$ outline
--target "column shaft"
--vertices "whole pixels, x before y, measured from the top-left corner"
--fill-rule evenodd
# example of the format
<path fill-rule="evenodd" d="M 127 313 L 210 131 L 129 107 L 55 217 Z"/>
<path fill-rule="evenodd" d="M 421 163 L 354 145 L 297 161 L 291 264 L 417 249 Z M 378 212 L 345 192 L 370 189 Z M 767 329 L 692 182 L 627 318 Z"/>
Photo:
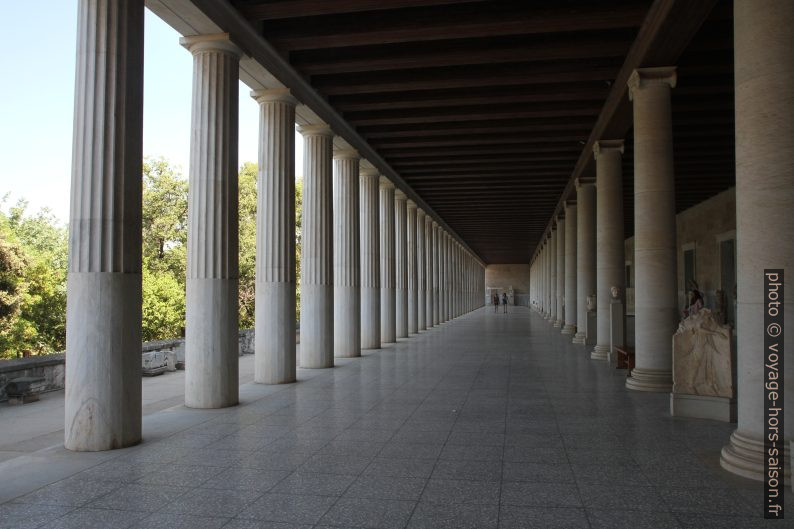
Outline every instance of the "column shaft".
<path fill-rule="evenodd" d="M 557 218 L 556 263 L 556 317 L 553 323 L 554 327 L 562 327 L 564 324 L 564 299 L 565 277 L 565 225 L 566 223 L 564 218 Z"/>
<path fill-rule="evenodd" d="M 360 357 L 361 339 L 360 238 L 359 223 L 360 219 L 359 204 L 359 155 L 354 151 L 339 151 L 334 153 L 333 195 L 334 203 L 333 213 L 334 217 L 333 227 L 334 296 L 334 356 L 339 357 Z"/>
<path fill-rule="evenodd" d="M 595 347 L 591 354 L 592 359 L 607 360 L 610 349 L 610 317 L 611 287 L 615 286 L 619 288 L 624 300 L 625 266 L 622 164 L 623 140 L 602 140 L 595 143 L 594 152 L 597 168 L 596 187 L 598 191 L 596 202 L 596 272 L 597 334 Z"/>
<path fill-rule="evenodd" d="M 395 193 L 395 265 L 396 327 L 396 338 L 404 338 L 408 336 L 408 273 L 407 250 L 407 199 L 404 193 L 398 190 Z"/>
<path fill-rule="evenodd" d="M 440 254 L 439 250 L 440 240 L 440 235 L 439 228 L 436 222 L 433 222 L 432 232 L 433 236 L 432 246 L 433 254 L 433 325 L 436 326 L 440 324 L 440 298 L 439 294 L 440 288 Z"/>
<path fill-rule="evenodd" d="M 738 427 L 721 453 L 721 467 L 750 479 L 763 480 L 766 451 L 764 444 L 765 407 L 763 390 L 765 379 L 764 321 L 765 305 L 764 269 L 784 269 L 786 276 L 782 278 L 784 299 L 779 308 L 784 313 L 783 358 L 785 378 L 783 424 L 794 425 L 794 406 L 792 389 L 791 368 L 794 364 L 794 293 L 791 288 L 791 279 L 794 274 L 794 247 L 791 243 L 791 235 L 794 231 L 794 216 L 791 212 L 794 196 L 794 106 L 794 62 L 790 59 L 794 45 L 794 3 L 774 0 L 737 0 L 734 5 L 736 155 L 736 208 L 738 301 L 737 366 Z M 782 472 L 790 482 L 789 444 L 793 437 L 790 425 L 784 429 Z"/>
<path fill-rule="evenodd" d="M 255 307 L 255 382 L 273 384 L 294 382 L 296 378 L 296 278 L 295 253 L 295 179 L 294 170 L 295 106 L 297 102 L 286 90 L 263 90 L 251 92 L 260 105 L 260 118 L 257 193 L 257 236 Z"/>
<path fill-rule="evenodd" d="M 390 181 L 381 177 L 380 186 L 380 251 L 381 297 L 381 339 L 383 343 L 391 343 L 396 342 L 396 303 L 395 284 L 396 280 L 395 261 L 395 190 Z"/>
<path fill-rule="evenodd" d="M 433 316 L 433 265 L 434 261 L 433 242 L 433 220 L 428 214 L 425 218 L 425 287 L 426 291 L 425 300 L 425 326 L 428 330 L 434 326 Z"/>
<path fill-rule="evenodd" d="M 594 184 L 579 181 L 576 186 L 577 190 L 577 331 L 573 339 L 573 343 L 586 344 L 587 335 L 587 297 L 596 291 L 596 190 Z"/>
<path fill-rule="evenodd" d="M 131 446 L 141 441 L 141 196 L 144 8 L 143 1 L 81 0 L 78 5 L 78 29 L 69 231 L 69 260 L 67 286 L 66 351 L 65 418 L 65 448 L 77 451 L 97 451 Z"/>
<path fill-rule="evenodd" d="M 670 91 L 675 82 L 675 68 L 649 68 L 635 71 L 629 82 L 631 97 L 634 103 L 635 227 L 635 340 L 636 344 L 635 367 L 626 383 L 627 387 L 634 390 L 669 392 L 672 388 L 672 336 L 675 332 L 678 320 L 676 236 L 673 149 Z"/>
<path fill-rule="evenodd" d="M 577 259 L 577 205 L 569 202 L 565 205 L 565 296 L 564 325 L 561 332 L 567 335 L 572 335 L 576 332 L 577 320 L 577 279 L 576 275 Z"/>
<path fill-rule="evenodd" d="M 181 40 L 194 55 L 193 94 L 189 182 L 186 303 L 185 378 L 185 405 L 197 408 L 219 408 L 237 404 L 239 380 L 238 277 L 238 179 L 237 175 L 239 51 L 224 35 L 187 37 Z"/>
<path fill-rule="evenodd" d="M 321 125 L 299 127 L 304 139 L 301 270 L 300 289 L 301 293 L 300 330 L 300 366 L 304 368 L 326 368 L 334 366 L 334 315 L 333 254 L 333 134 L 330 127 Z"/>
<path fill-rule="evenodd" d="M 408 334 L 416 334 L 418 330 L 418 302 L 417 279 L 417 210 L 416 205 L 413 201 L 408 201 L 407 206 L 407 262 L 408 290 L 407 294 L 408 300 L 407 329 Z"/>
<path fill-rule="evenodd" d="M 416 259 L 417 301 L 417 331 L 422 331 L 427 329 L 427 318 L 426 313 L 427 309 L 426 292 L 426 251 L 425 234 L 426 216 L 423 210 L 417 209 L 416 232 Z"/>
<path fill-rule="evenodd" d="M 376 349 L 381 347 L 381 316 L 380 233 L 379 184 L 380 177 L 378 171 L 370 169 L 361 171 L 360 182 L 361 186 L 360 195 L 361 264 L 361 336 L 363 349 Z"/>

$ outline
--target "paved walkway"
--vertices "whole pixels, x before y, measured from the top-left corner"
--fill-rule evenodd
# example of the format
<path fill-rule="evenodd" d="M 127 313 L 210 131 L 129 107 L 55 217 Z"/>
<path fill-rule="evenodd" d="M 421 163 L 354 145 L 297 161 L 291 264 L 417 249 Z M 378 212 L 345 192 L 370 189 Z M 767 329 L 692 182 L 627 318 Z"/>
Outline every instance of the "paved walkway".
<path fill-rule="evenodd" d="M 672 419 L 668 413 L 668 395 L 630 393 L 623 388 L 624 375 L 590 359 L 583 348 L 569 344 L 551 326 L 527 309 L 513 307 L 507 316 L 484 308 L 413 338 L 356 359 L 342 360 L 334 370 L 299 371 L 300 383 L 275 387 L 248 383 L 241 386 L 242 405 L 224 410 L 191 410 L 177 405 L 144 417 L 145 442 L 133 448 L 104 453 L 71 453 L 56 445 L 0 462 L 0 527 L 277 528 L 465 529 L 470 528 L 748 528 L 769 526 L 761 518 L 762 484 L 738 478 L 719 469 L 718 456 L 734 426 L 710 421 Z M 0 410 L 0 439 L 11 425 Z"/>

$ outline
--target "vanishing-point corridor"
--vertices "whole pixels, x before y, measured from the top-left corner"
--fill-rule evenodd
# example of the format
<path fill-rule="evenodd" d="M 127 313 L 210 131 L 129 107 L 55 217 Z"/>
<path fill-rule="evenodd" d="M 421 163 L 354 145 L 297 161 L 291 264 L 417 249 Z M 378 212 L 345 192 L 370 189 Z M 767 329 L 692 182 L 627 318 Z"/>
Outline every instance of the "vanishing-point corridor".
<path fill-rule="evenodd" d="M 763 484 L 736 477 L 719 468 L 719 450 L 734 428 L 732 424 L 669 417 L 669 395 L 626 392 L 624 371 L 613 371 L 570 343 L 535 313 L 523 307 L 511 307 L 507 315 L 483 308 L 412 338 L 354 360 L 337 359 L 339 366 L 329 370 L 299 370 L 300 383 L 283 386 L 242 385 L 240 406 L 217 410 L 195 410 L 179 405 L 144 418 L 144 443 L 133 448 L 97 453 L 72 453 L 58 446 L 32 454 L 29 472 L 73 465 L 72 475 L 28 493 L 20 479 L 20 496 L 0 506 L 0 527 L 93 527 L 358 528 L 575 528 L 760 527 Z"/>

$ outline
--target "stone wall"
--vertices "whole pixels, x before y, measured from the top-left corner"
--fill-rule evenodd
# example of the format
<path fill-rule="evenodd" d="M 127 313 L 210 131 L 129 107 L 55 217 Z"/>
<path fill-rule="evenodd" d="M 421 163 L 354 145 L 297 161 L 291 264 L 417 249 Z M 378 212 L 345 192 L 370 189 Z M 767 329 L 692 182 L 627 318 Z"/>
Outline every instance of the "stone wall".
<path fill-rule="evenodd" d="M 45 377 L 45 392 L 61 390 L 64 386 L 65 362 L 65 356 L 62 352 L 58 354 L 36 356 L 25 358 L 0 361 L 0 402 L 7 400 L 6 385 L 10 380 L 21 377 Z M 177 339 L 153 341 L 142 343 L 142 354 L 152 353 L 156 351 L 174 352 L 177 360 L 184 363 L 184 338 Z M 239 340 L 239 355 L 254 354 L 254 329 L 240 331 Z"/>
<path fill-rule="evenodd" d="M 528 294 L 530 281 L 530 268 L 528 264 L 494 264 L 486 266 L 485 277 L 486 288 L 490 288 L 509 289 L 511 286 L 516 294 Z"/>
<path fill-rule="evenodd" d="M 731 188 L 679 213 L 676 217 L 677 230 L 678 288 L 679 307 L 683 307 L 687 288 L 684 284 L 684 249 L 695 248 L 695 278 L 704 295 L 706 308 L 715 309 L 716 292 L 720 287 L 720 244 L 722 240 L 735 237 L 736 217 L 735 188 Z M 627 290 L 627 314 L 634 314 L 633 297 L 634 273 L 633 259 L 634 241 L 633 237 L 625 241 L 626 262 L 631 265 L 631 285 Z"/>

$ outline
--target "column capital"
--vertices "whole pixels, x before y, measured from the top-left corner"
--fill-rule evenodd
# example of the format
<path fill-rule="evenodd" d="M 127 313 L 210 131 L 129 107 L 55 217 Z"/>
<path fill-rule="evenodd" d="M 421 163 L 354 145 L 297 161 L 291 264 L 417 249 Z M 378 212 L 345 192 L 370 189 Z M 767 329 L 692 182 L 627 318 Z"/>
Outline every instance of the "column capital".
<path fill-rule="evenodd" d="M 204 52 L 221 52 L 233 55 L 238 58 L 242 56 L 242 50 L 235 44 L 231 41 L 228 33 L 218 33 L 212 34 L 184 36 L 179 39 L 180 44 L 193 54 Z"/>
<path fill-rule="evenodd" d="M 349 149 L 333 149 L 333 159 L 338 160 L 345 159 L 358 160 L 360 159 L 360 155 L 357 150 L 351 148 Z"/>
<path fill-rule="evenodd" d="M 600 154 L 608 152 L 614 152 L 616 151 L 623 155 L 624 151 L 624 139 L 617 139 L 615 140 L 602 140 L 596 141 L 593 147 L 594 158 L 597 160 Z"/>
<path fill-rule="evenodd" d="M 365 177 L 363 176 L 372 177 L 376 177 L 380 176 L 380 172 L 377 168 L 371 167 L 361 167 L 359 172 L 360 176 Z"/>
<path fill-rule="evenodd" d="M 630 76 L 627 83 L 629 90 L 629 99 L 633 101 L 634 91 L 650 84 L 668 84 L 670 88 L 675 88 L 677 80 L 677 69 L 674 65 L 667 67 L 663 67 L 643 68 L 635 69 Z"/>
<path fill-rule="evenodd" d="M 416 203 L 412 200 L 408 199 L 407 202 L 407 208 L 410 209 L 417 209 L 417 207 Z"/>
<path fill-rule="evenodd" d="M 250 91 L 250 96 L 260 104 L 272 102 L 282 102 L 295 106 L 298 104 L 298 100 L 292 96 L 288 88 L 276 88 L 272 89 L 258 89 Z"/>
<path fill-rule="evenodd" d="M 426 215 L 423 209 L 417 207 L 417 217 L 420 218 L 425 216 Z"/>
<path fill-rule="evenodd" d="M 306 124 L 302 125 L 298 125 L 296 130 L 304 136 L 334 136 L 334 133 L 329 125 L 325 124 Z"/>
<path fill-rule="evenodd" d="M 382 189 L 394 189 L 395 186 L 393 184 L 389 179 L 384 176 L 381 175 L 379 181 L 379 187 Z"/>
<path fill-rule="evenodd" d="M 591 177 L 580 177 L 576 179 L 574 183 L 577 190 L 584 186 L 590 186 L 595 185 L 595 178 Z"/>
<path fill-rule="evenodd" d="M 407 200 L 407 196 L 404 192 L 397 188 L 395 188 L 395 200 Z"/>

